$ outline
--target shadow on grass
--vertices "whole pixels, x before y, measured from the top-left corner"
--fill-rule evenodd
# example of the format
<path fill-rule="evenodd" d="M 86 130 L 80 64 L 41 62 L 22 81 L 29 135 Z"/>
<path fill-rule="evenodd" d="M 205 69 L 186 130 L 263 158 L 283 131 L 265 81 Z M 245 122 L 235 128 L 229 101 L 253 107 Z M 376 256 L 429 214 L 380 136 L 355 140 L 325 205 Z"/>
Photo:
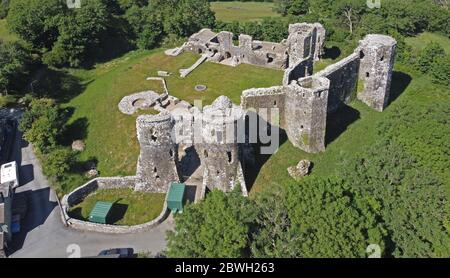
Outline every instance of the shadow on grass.
<path fill-rule="evenodd" d="M 324 51 L 324 56 L 323 54 L 322 59 L 330 59 L 334 60 L 340 57 L 341 53 L 342 53 L 339 47 L 335 46 L 330 47 L 332 48 L 325 48 Z"/>
<path fill-rule="evenodd" d="M 61 144 L 65 146 L 70 146 L 74 140 L 82 140 L 86 139 L 88 132 L 89 122 L 87 118 L 86 117 L 82 117 L 77 119 L 71 123 L 67 125 L 61 135 Z"/>
<path fill-rule="evenodd" d="M 109 213 L 107 219 L 107 223 L 110 224 L 115 224 L 120 221 L 123 220 L 128 209 L 128 205 L 119 203 L 122 199 L 118 199 L 113 205 L 110 212 Z"/>
<path fill-rule="evenodd" d="M 98 159 L 95 157 L 90 157 L 89 159 L 82 161 L 76 161 L 72 163 L 70 171 L 73 173 L 81 173 L 94 169 L 96 169 L 98 163 Z"/>
<path fill-rule="evenodd" d="M 84 217 L 83 217 L 82 213 L 82 209 L 79 207 L 72 209 L 68 212 L 69 217 L 80 220 L 84 221 L 88 221 L 88 219 Z"/>
<path fill-rule="evenodd" d="M 56 70 L 43 66 L 36 73 L 30 86 L 32 93 L 40 97 L 49 97 L 55 99 L 59 103 L 64 103 L 69 101 L 78 95 L 83 92 L 87 84 L 82 84 L 80 79 L 62 70 Z"/>
<path fill-rule="evenodd" d="M 261 169 L 270 158 L 273 154 L 264 154 L 261 152 L 262 148 L 270 146 L 270 144 L 264 144 L 259 141 L 259 135 L 258 138 L 258 143 L 254 144 L 251 144 L 251 148 L 252 154 L 250 154 L 255 160 L 244 163 L 244 176 L 248 192 L 250 192 L 261 170 Z M 262 118 L 257 115 L 258 123 L 258 134 L 260 134 L 259 128 L 262 123 L 262 126 L 267 125 L 269 129 L 273 131 L 278 130 L 279 134 L 279 146 L 283 145 L 288 139 L 286 132 L 282 129 L 274 126 L 269 123 Z M 245 123 L 247 130 L 249 126 L 249 122 L 247 119 Z M 266 134 L 263 130 L 261 134 Z"/>
<path fill-rule="evenodd" d="M 412 80 L 412 77 L 404 72 L 394 71 L 393 73 L 391 85 L 391 91 L 390 95 L 389 104 L 395 101 L 408 87 Z"/>
<path fill-rule="evenodd" d="M 124 18 L 120 17 L 111 17 L 111 22 L 108 29 L 102 34 L 99 47 L 94 47 L 90 49 L 87 54 L 88 59 L 81 66 L 86 69 L 92 69 L 96 63 L 103 63 L 119 57 L 132 50 L 136 47 L 129 42 L 134 39 L 131 34 L 133 34 L 132 27 L 128 24 Z"/>
<path fill-rule="evenodd" d="M 327 115 L 326 135 L 325 142 L 327 146 L 337 139 L 341 134 L 347 130 L 348 126 L 360 119 L 360 112 L 349 106 L 345 105 L 341 107 L 335 112 Z"/>

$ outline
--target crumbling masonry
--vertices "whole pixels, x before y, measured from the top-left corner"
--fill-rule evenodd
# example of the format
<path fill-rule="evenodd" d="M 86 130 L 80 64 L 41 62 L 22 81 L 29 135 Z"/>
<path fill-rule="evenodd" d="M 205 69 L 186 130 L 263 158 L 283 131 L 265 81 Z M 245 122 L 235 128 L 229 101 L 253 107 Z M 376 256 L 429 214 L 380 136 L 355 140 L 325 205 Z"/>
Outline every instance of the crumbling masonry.
<path fill-rule="evenodd" d="M 222 96 L 202 111 L 192 108 L 181 116 L 169 113 L 157 116 L 141 116 L 138 120 L 138 135 L 141 146 L 141 155 L 139 161 L 138 172 L 141 182 L 137 186 L 138 190 L 151 188 L 157 191 L 166 191 L 169 183 L 178 179 L 177 168 L 176 148 L 169 135 L 174 125 L 177 135 L 181 129 L 190 136 L 194 136 L 193 116 L 197 113 L 203 113 L 203 123 L 200 127 L 204 143 L 193 146 L 199 155 L 203 169 L 203 186 L 212 189 L 216 188 L 228 192 L 239 182 L 245 189 L 245 183 L 242 176 L 245 150 L 245 145 L 237 140 L 224 142 L 227 133 L 224 122 L 240 123 L 250 108 L 258 114 L 261 109 L 269 110 L 273 108 L 279 108 L 279 120 L 276 124 L 285 131 L 290 141 L 294 146 L 311 153 L 325 151 L 325 143 L 327 119 L 341 106 L 347 104 L 356 97 L 377 111 L 382 111 L 388 104 L 396 46 L 396 42 L 392 37 L 381 35 L 367 35 L 360 43 L 357 49 L 349 56 L 313 75 L 313 64 L 322 57 L 325 34 L 325 29 L 319 24 L 298 23 L 289 26 L 289 37 L 280 43 L 256 41 L 247 35 L 239 35 L 239 46 L 233 45 L 233 33 L 227 32 L 215 33 L 208 29 L 204 29 L 193 35 L 183 47 L 171 52 L 179 54 L 185 51 L 201 54 L 210 61 L 235 66 L 243 63 L 285 70 L 282 85 L 268 88 L 256 88 L 243 91 L 241 98 L 241 109 L 232 104 L 228 98 Z M 218 112 L 224 116 L 221 121 L 215 121 L 212 115 Z M 363 82 L 363 91 L 357 92 L 358 82 Z M 189 123 L 186 127 L 186 118 L 190 118 Z M 271 124 L 270 116 L 265 119 Z M 184 119 L 183 123 L 178 119 Z"/>
<path fill-rule="evenodd" d="M 231 191 L 236 185 L 240 183 L 243 194 L 247 193 L 244 178 L 245 162 L 250 159 L 252 152 L 248 150 L 248 142 L 243 143 L 229 128 L 236 130 L 252 110 L 261 118 L 265 117 L 262 112 L 277 108 L 280 113 L 276 123 L 266 116 L 264 120 L 283 129 L 293 145 L 307 152 L 314 153 L 325 151 L 326 139 L 327 118 L 338 116 L 333 113 L 356 97 L 377 111 L 383 111 L 389 101 L 391 81 L 396 49 L 396 42 L 392 37 L 381 35 L 367 35 L 359 44 L 356 50 L 349 56 L 317 73 L 313 74 L 314 62 L 322 57 L 325 34 L 325 29 L 319 24 L 298 23 L 289 26 L 289 37 L 280 43 L 256 41 L 247 35 L 239 35 L 239 46 L 233 45 L 233 34 L 229 32 L 215 33 L 206 28 L 194 35 L 180 48 L 166 51 L 167 55 L 176 56 L 187 50 L 202 55 L 202 59 L 233 66 L 243 63 L 285 70 L 282 85 L 268 88 L 255 88 L 246 90 L 242 93 L 240 106 L 235 105 L 227 97 L 221 96 L 211 105 L 202 109 L 195 107 L 185 107 L 182 112 L 167 108 L 175 105 L 170 101 L 153 101 L 154 105 L 159 105 L 160 115 L 140 115 L 137 120 L 137 132 L 141 150 L 135 179 L 135 190 L 154 192 L 167 192 L 170 183 L 174 181 L 186 180 L 180 170 L 179 149 L 194 149 L 200 161 L 202 197 L 207 188 L 211 190 L 215 188 L 227 192 Z M 198 127 L 194 117 L 202 115 L 202 121 Z M 190 143 L 179 144 L 180 137 L 186 137 Z M 130 107 L 125 98 L 120 107 Z M 182 72 L 186 75 L 195 68 Z M 198 140 L 195 136 L 200 136 L 200 145 Z M 363 88 L 359 93 L 356 88 Z"/>

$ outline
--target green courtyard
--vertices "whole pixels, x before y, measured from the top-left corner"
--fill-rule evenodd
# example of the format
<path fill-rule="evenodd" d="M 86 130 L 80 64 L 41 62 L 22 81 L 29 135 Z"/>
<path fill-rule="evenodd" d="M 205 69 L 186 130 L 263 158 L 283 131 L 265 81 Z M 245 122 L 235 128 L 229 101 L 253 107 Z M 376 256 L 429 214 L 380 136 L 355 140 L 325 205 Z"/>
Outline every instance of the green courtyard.
<path fill-rule="evenodd" d="M 83 202 L 70 209 L 69 214 L 72 217 L 82 220 L 88 220 L 90 212 L 91 212 L 97 202 L 102 201 L 113 203 L 112 208 L 108 216 L 108 224 L 123 225 L 131 226 L 145 223 L 151 221 L 160 215 L 162 211 L 165 199 L 165 194 L 135 192 L 130 189 L 101 189 L 88 196 Z"/>

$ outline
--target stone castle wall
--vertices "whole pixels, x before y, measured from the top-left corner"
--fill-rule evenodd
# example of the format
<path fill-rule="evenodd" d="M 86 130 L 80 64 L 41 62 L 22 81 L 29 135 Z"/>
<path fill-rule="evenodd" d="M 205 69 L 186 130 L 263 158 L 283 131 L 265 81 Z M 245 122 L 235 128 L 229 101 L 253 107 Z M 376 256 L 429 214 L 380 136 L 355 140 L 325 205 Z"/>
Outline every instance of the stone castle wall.
<path fill-rule="evenodd" d="M 360 64 L 359 54 L 354 53 L 349 56 L 317 73 L 316 75 L 324 77 L 330 80 L 328 110 L 329 114 L 335 112 L 342 104 L 349 103 L 356 94 L 358 80 L 358 76 Z"/>
<path fill-rule="evenodd" d="M 292 79 L 303 77 L 301 73 L 306 70 L 311 75 L 313 61 L 318 59 L 323 52 L 323 48 L 325 33 L 323 26 L 318 23 L 313 24 L 303 23 L 299 23 L 290 25 L 288 38 L 280 43 L 261 41 L 254 40 L 251 36 L 243 34 L 239 35 L 239 46 L 233 45 L 233 33 L 223 31 L 216 34 L 209 29 L 203 29 L 199 32 L 191 36 L 187 44 L 183 46 L 183 50 L 201 54 L 207 53 L 210 57 L 210 61 L 220 62 L 227 61 L 226 64 L 234 66 L 244 63 L 278 69 L 290 69 L 290 74 L 286 75 Z"/>
<path fill-rule="evenodd" d="M 369 35 L 364 38 L 355 52 L 338 62 L 311 76 L 306 72 L 309 68 L 303 64 L 305 60 L 300 60 L 301 54 L 305 55 L 310 54 L 307 60 L 312 62 L 313 53 L 310 52 L 313 47 L 317 48 L 317 31 L 310 33 L 304 31 L 307 26 L 303 25 L 291 26 L 291 37 L 297 29 L 296 41 L 301 43 L 293 44 L 299 57 L 290 56 L 294 61 L 299 63 L 294 69 L 290 68 L 286 70 L 282 86 L 252 89 L 243 92 L 241 98 L 241 104 L 244 109 L 256 109 L 256 113 L 265 108 L 280 108 L 279 126 L 286 131 L 289 139 L 293 145 L 306 151 L 315 153 L 325 150 L 326 122 L 328 114 L 334 113 L 338 108 L 349 103 L 356 96 L 368 105 L 378 111 L 382 111 L 388 104 L 395 55 L 396 43 L 394 39 L 386 36 L 376 35 Z M 357 94 L 358 82 L 364 82 L 364 91 Z"/>

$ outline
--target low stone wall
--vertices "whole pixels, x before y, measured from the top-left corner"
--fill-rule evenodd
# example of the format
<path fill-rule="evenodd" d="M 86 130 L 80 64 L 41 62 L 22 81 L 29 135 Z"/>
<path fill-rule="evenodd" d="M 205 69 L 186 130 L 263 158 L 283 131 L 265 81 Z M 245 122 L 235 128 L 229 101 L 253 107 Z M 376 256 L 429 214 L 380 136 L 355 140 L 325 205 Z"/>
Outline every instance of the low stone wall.
<path fill-rule="evenodd" d="M 150 108 L 150 107 L 154 106 L 156 102 L 160 99 L 160 95 L 153 91 L 146 91 L 127 96 L 122 99 L 119 104 L 118 107 L 121 112 L 128 115 L 131 115 L 135 113 L 140 109 Z M 137 101 L 141 101 L 144 103 L 140 105 L 142 106 L 136 105 Z"/>
<path fill-rule="evenodd" d="M 68 215 L 69 209 L 83 201 L 87 196 L 99 189 L 115 189 L 128 188 L 133 189 L 136 182 L 136 177 L 117 177 L 113 178 L 99 178 L 92 180 L 68 194 L 64 196 L 61 202 L 62 210 L 62 220 L 70 227 L 78 230 L 111 234 L 125 234 L 142 232 L 150 229 L 162 223 L 168 216 L 170 212 L 167 207 L 167 200 L 164 201 L 164 205 L 161 213 L 158 217 L 151 221 L 143 224 L 132 226 L 98 224 L 72 218 Z"/>
<path fill-rule="evenodd" d="M 73 207 L 83 201 L 86 197 L 95 191 L 99 189 L 115 189 L 128 188 L 133 189 L 136 182 L 136 177 L 115 177 L 111 178 L 98 178 L 94 179 L 79 187 L 70 193 L 64 196 L 61 202 L 63 208 L 66 212 L 65 206 L 67 208 Z"/>
<path fill-rule="evenodd" d="M 160 224 L 169 216 L 170 213 L 165 200 L 163 209 L 160 215 L 155 219 L 149 222 L 143 224 L 132 226 L 109 225 L 93 223 L 85 221 L 75 219 L 71 218 L 67 220 L 68 225 L 72 228 L 77 230 L 94 232 L 110 234 L 126 234 L 137 233 L 147 231 L 155 227 Z"/>

